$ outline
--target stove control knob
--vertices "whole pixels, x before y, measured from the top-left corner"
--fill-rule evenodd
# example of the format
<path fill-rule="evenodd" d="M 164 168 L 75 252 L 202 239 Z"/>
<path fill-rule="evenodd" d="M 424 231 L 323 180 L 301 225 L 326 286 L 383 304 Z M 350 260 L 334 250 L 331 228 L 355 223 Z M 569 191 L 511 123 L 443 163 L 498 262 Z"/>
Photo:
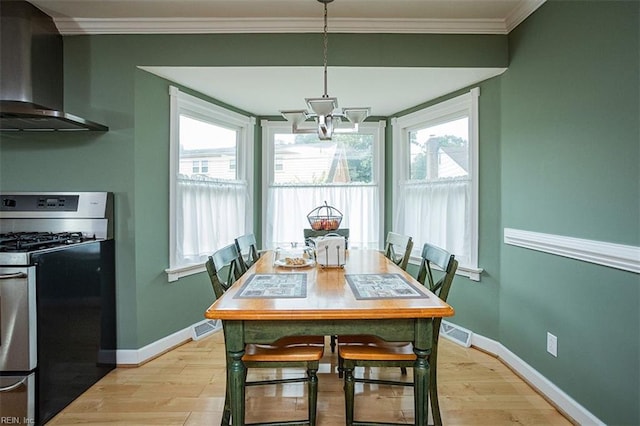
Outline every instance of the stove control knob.
<path fill-rule="evenodd" d="M 14 199 L 7 198 L 2 200 L 2 205 L 5 207 L 16 207 L 16 200 Z"/>

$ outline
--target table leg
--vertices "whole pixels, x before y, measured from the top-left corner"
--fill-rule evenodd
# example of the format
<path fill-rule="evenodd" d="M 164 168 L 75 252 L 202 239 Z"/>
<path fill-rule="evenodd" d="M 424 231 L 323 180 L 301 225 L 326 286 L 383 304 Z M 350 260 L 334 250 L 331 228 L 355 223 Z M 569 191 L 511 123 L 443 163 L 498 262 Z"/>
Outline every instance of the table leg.
<path fill-rule="evenodd" d="M 247 371 L 242 359 L 245 347 L 243 325 L 243 321 L 226 321 L 224 327 L 225 346 L 227 353 L 227 389 L 229 394 L 232 422 L 232 426 L 245 426 L 245 384 Z"/>
<path fill-rule="evenodd" d="M 230 399 L 232 423 L 235 426 L 244 426 L 245 422 L 244 416 L 245 412 L 245 383 L 246 371 L 242 358 L 244 351 L 239 352 L 229 352 L 229 356 L 230 364 L 227 369 L 227 380 Z"/>
<path fill-rule="evenodd" d="M 429 367 L 427 359 L 429 351 L 414 349 L 417 358 L 414 364 L 414 398 L 415 420 L 415 424 L 419 426 L 426 426 L 428 417 L 428 389 Z"/>
<path fill-rule="evenodd" d="M 432 340 L 432 322 L 430 319 L 424 320 L 421 319 L 416 321 L 415 326 L 414 352 L 417 358 L 414 363 L 414 397 L 415 425 L 420 426 L 426 426 L 428 423 L 428 406 L 429 384 L 429 365 L 428 358 L 431 352 Z"/>

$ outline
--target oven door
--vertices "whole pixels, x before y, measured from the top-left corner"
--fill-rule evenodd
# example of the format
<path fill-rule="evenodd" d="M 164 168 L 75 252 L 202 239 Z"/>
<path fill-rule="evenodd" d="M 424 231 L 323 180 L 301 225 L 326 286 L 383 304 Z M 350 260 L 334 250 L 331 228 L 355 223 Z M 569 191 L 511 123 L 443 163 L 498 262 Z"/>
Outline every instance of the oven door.
<path fill-rule="evenodd" d="M 35 267 L 0 267 L 0 372 L 4 373 L 16 371 L 28 372 L 34 369 L 37 363 L 36 306 L 35 273 Z"/>

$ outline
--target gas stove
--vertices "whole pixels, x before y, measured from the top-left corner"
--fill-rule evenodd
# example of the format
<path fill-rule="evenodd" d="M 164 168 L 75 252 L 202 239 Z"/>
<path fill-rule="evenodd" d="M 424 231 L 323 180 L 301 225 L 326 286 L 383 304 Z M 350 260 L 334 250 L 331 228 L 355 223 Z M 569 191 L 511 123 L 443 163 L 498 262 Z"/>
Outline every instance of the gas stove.
<path fill-rule="evenodd" d="M 54 250 L 66 249 L 70 246 L 94 241 L 98 240 L 95 234 L 88 235 L 81 232 L 12 232 L 8 233 L 0 233 L 0 264 L 5 265 L 25 265 L 30 263 L 30 259 L 32 255 Z"/>
<path fill-rule="evenodd" d="M 2 192 L 0 196 L 0 293 L 3 299 L 0 314 L 0 387 L 11 392 L 0 392 L 0 419 L 17 419 L 36 426 L 43 425 L 64 407 L 115 367 L 117 342 L 116 326 L 115 245 L 113 238 L 113 194 L 106 192 Z"/>
<path fill-rule="evenodd" d="M 111 195 L 107 193 L 13 193 L 0 195 L 0 265 L 29 265 L 33 255 L 49 251 L 65 249 L 76 245 L 109 239 L 112 235 L 112 206 Z"/>
<path fill-rule="evenodd" d="M 96 239 L 95 233 L 91 236 L 87 236 L 80 232 L 61 232 L 57 233 L 47 232 L 20 232 L 12 233 L 0 234 L 0 252 L 28 252 L 66 246 Z"/>

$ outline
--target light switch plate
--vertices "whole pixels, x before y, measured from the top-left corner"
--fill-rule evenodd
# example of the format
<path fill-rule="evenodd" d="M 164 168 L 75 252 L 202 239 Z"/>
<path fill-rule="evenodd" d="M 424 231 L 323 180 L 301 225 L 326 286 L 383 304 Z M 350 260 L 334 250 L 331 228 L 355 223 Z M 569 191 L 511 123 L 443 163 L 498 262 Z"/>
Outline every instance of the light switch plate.
<path fill-rule="evenodd" d="M 551 354 L 552 356 L 557 357 L 557 337 L 551 333 L 547 332 L 547 352 Z"/>

